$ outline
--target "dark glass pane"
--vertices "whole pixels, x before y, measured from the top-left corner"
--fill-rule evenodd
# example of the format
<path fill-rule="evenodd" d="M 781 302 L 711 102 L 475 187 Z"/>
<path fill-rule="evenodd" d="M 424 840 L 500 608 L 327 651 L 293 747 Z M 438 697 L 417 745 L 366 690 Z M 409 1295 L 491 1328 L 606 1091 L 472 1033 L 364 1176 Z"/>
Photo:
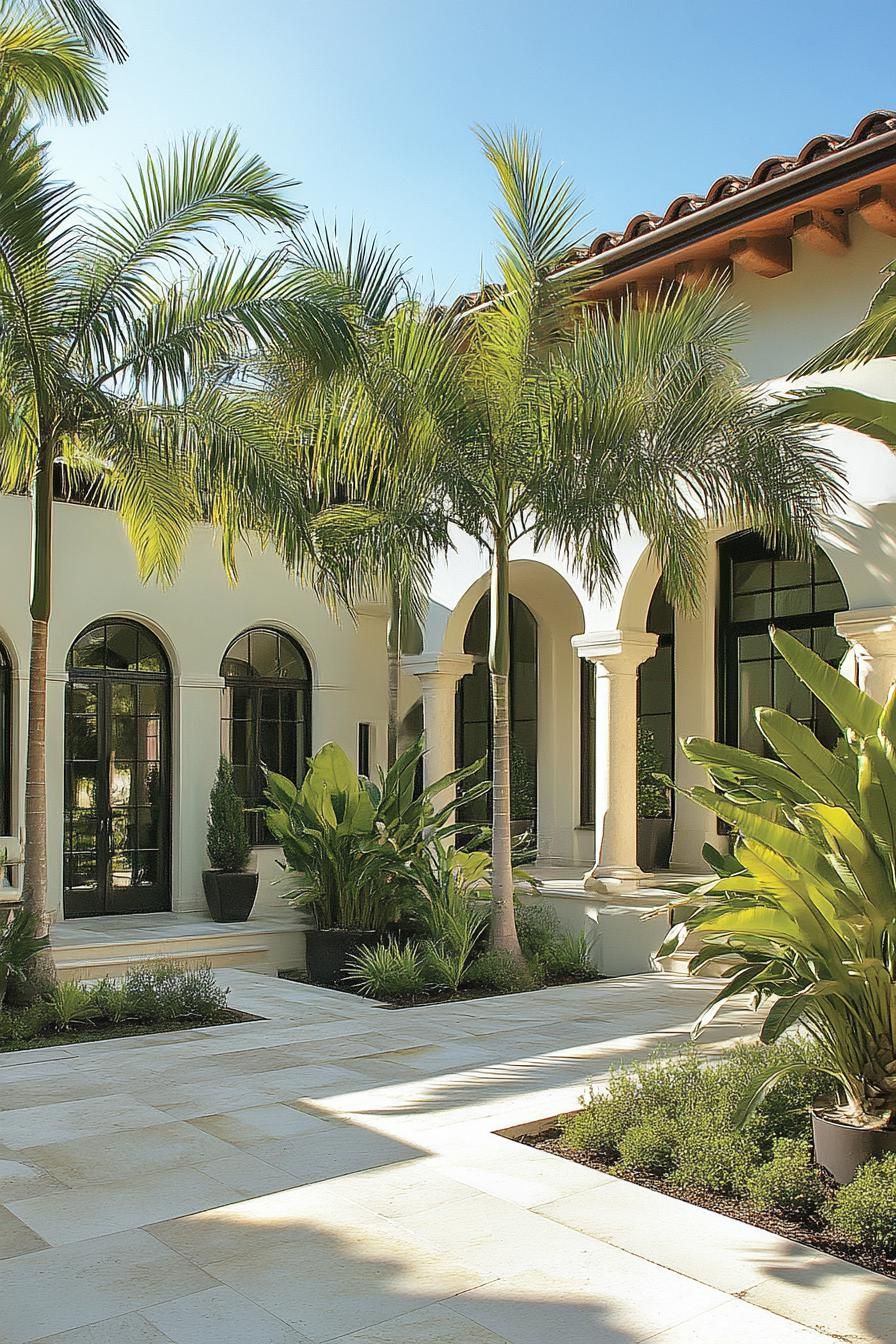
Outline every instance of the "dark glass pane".
<path fill-rule="evenodd" d="M 757 561 L 740 561 L 734 564 L 732 574 L 732 590 L 734 594 L 753 593 L 770 589 L 772 585 L 772 566 L 770 560 L 759 560 Z"/>
<path fill-rule="evenodd" d="M 733 605 L 733 617 L 735 621 L 748 621 L 760 619 L 769 619 L 771 615 L 771 594 L 767 592 L 748 594 L 735 597 Z"/>
<path fill-rule="evenodd" d="M 250 659 L 253 674 L 257 677 L 267 679 L 280 677 L 280 636 L 271 630 L 255 629 L 249 633 Z"/>
<path fill-rule="evenodd" d="M 73 714 L 96 714 L 97 705 L 96 688 L 95 683 L 85 682 L 73 682 L 69 684 L 68 699 L 69 710 Z"/>
<path fill-rule="evenodd" d="M 261 718 L 274 721 L 278 720 L 280 708 L 280 689 L 275 687 L 265 687 L 260 689 L 259 701 Z"/>
<path fill-rule="evenodd" d="M 249 683 L 236 683 L 227 689 L 230 697 L 230 713 L 232 718 L 236 720 L 248 720 L 252 715 L 252 706 L 253 692 Z"/>
<path fill-rule="evenodd" d="M 740 636 L 738 640 L 738 656 L 741 661 L 768 660 L 772 653 L 772 647 L 770 639 L 766 633 L 752 635 Z"/>
<path fill-rule="evenodd" d="M 155 850 L 140 850 L 135 857 L 134 876 L 135 885 L 142 886 L 155 886 L 159 879 L 159 852 Z"/>
<path fill-rule="evenodd" d="M 153 681 L 141 681 L 138 686 L 138 710 L 141 715 L 161 715 L 165 709 L 166 687 L 164 683 Z"/>
<path fill-rule="evenodd" d="M 303 748 L 303 738 L 304 734 L 303 725 L 293 725 L 284 723 L 281 730 L 281 746 L 278 772 L 292 781 L 297 781 L 299 765 L 304 753 Z"/>
<path fill-rule="evenodd" d="M 280 751 L 279 724 L 262 721 L 259 726 L 258 745 L 258 764 L 263 765 L 280 773 Z"/>
<path fill-rule="evenodd" d="M 132 625 L 120 624 L 108 624 L 107 629 L 106 654 L 106 666 L 111 669 L 134 670 L 138 663 L 138 628 Z"/>
<path fill-rule="evenodd" d="M 94 887 L 97 882 L 97 865 L 95 855 L 90 853 L 73 855 L 67 860 L 68 876 L 67 885 L 73 888 Z"/>
<path fill-rule="evenodd" d="M 511 618 L 512 652 L 514 661 L 530 663 L 534 665 L 537 655 L 537 625 L 529 609 L 520 601 L 511 597 Z"/>
<path fill-rule="evenodd" d="M 80 637 L 71 650 L 70 659 L 70 665 L 74 667 L 91 668 L 103 668 L 105 664 L 105 628 L 102 624 L 87 631 Z"/>
<path fill-rule="evenodd" d="M 813 645 L 816 652 L 826 661 L 833 665 L 839 665 L 849 648 L 848 642 L 831 627 L 825 626 L 817 628 L 814 632 Z"/>
<path fill-rule="evenodd" d="M 97 758 L 97 721 L 95 715 L 71 715 L 69 719 L 68 730 L 69 751 L 72 756 L 84 760 Z"/>
<path fill-rule="evenodd" d="M 133 842 L 130 811 L 126 809 L 113 809 L 111 821 L 111 843 L 114 851 L 126 850 L 132 846 Z"/>
<path fill-rule="evenodd" d="M 126 807 L 131 801 L 133 777 L 133 768 L 130 764 L 119 762 L 114 762 L 110 774 L 110 802 L 113 807 Z"/>
<path fill-rule="evenodd" d="M 157 765 L 161 763 L 162 751 L 162 722 L 160 716 L 146 717 L 141 716 L 136 722 L 136 738 L 138 759 L 142 761 Z"/>
<path fill-rule="evenodd" d="M 237 721 L 231 723 L 230 748 L 230 758 L 234 767 L 247 765 L 250 757 L 250 745 L 251 737 L 248 723 Z"/>
<path fill-rule="evenodd" d="M 309 676 L 307 663 L 303 653 L 288 636 L 280 634 L 278 638 L 278 670 L 277 675 L 283 680 L 307 681 Z"/>
<path fill-rule="evenodd" d="M 139 807 L 150 806 L 158 808 L 162 805 L 162 779 L 160 767 L 156 764 L 149 763 L 136 766 L 134 770 L 133 795 L 130 802 Z"/>
<path fill-rule="evenodd" d="M 130 851 L 113 853 L 111 860 L 112 886 L 118 888 L 124 888 L 133 885 L 134 865 L 135 855 Z"/>
<path fill-rule="evenodd" d="M 814 560 L 814 570 L 816 583 L 836 582 L 840 586 L 840 581 L 835 567 L 825 552 L 818 548 L 815 553 Z"/>
<path fill-rule="evenodd" d="M 139 631 L 138 648 L 138 659 L 137 666 L 139 671 L 150 673 L 163 673 L 167 671 L 167 662 L 158 640 L 146 629 L 141 627 Z"/>
<path fill-rule="evenodd" d="M 97 831 L 97 814 L 91 809 L 83 810 L 79 809 L 70 812 L 68 820 L 70 845 L 73 850 L 91 850 L 95 847 Z"/>
<path fill-rule="evenodd" d="M 153 807 L 141 807 L 136 810 L 134 823 L 135 831 L 135 842 L 141 849 L 157 847 L 159 842 L 160 821 L 158 809 Z"/>
<path fill-rule="evenodd" d="M 786 559 L 775 560 L 774 571 L 774 580 L 776 588 L 809 586 L 811 582 L 811 564 L 805 561 Z"/>
<path fill-rule="evenodd" d="M 838 582 L 820 585 L 816 588 L 815 601 L 816 610 L 823 612 L 828 611 L 834 613 L 844 610 L 848 605 L 843 586 Z"/>
<path fill-rule="evenodd" d="M 93 809 L 96 805 L 97 767 L 95 762 L 75 762 L 70 763 L 69 768 L 68 791 L 68 805 L 73 808 L 86 809 Z"/>
<path fill-rule="evenodd" d="M 673 651 L 671 646 L 664 646 L 658 649 L 654 657 L 644 662 L 639 670 L 639 714 L 671 713 L 673 709 L 674 688 L 673 675 Z"/>
<path fill-rule="evenodd" d="M 135 683 L 130 682 L 114 681 L 111 688 L 111 707 L 113 718 L 117 716 L 132 716 L 136 711 L 137 696 Z"/>
<path fill-rule="evenodd" d="M 117 714 L 112 720 L 112 747 L 115 755 L 120 759 L 134 760 L 137 755 L 137 724 L 135 719 L 129 715 Z"/>
<path fill-rule="evenodd" d="M 511 711 L 514 722 L 533 720 L 537 717 L 537 690 L 536 667 L 534 662 L 524 662 L 512 667 L 511 692 Z"/>
<path fill-rule="evenodd" d="M 467 722 L 487 722 L 489 718 L 489 677 L 488 668 L 483 662 L 475 666 L 474 671 L 463 679 L 461 687 L 464 717 Z"/>
<path fill-rule="evenodd" d="M 774 707 L 799 720 L 811 718 L 813 697 L 810 691 L 799 679 L 787 663 L 782 658 L 774 658 Z"/>
<path fill-rule="evenodd" d="M 812 610 L 812 589 L 807 586 L 800 588 L 789 588 L 776 591 L 774 598 L 774 615 L 778 617 L 811 614 Z"/>
<path fill-rule="evenodd" d="M 754 721 L 753 712 L 759 706 L 769 706 L 772 702 L 771 660 L 767 663 L 754 662 L 742 665 L 740 672 L 738 704 L 739 708 L 738 726 L 739 732 L 739 744 L 746 749 L 762 753 L 764 741 Z"/>

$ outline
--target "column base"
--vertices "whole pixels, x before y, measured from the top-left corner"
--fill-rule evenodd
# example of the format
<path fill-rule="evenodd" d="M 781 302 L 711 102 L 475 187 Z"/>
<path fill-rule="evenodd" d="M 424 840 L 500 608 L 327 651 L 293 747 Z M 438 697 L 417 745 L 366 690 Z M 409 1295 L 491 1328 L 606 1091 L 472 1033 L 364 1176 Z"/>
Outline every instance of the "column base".
<path fill-rule="evenodd" d="M 650 876 L 637 866 L 596 865 L 593 869 L 586 873 L 583 880 L 585 890 L 598 894 L 615 897 L 629 893 L 644 885 Z"/>

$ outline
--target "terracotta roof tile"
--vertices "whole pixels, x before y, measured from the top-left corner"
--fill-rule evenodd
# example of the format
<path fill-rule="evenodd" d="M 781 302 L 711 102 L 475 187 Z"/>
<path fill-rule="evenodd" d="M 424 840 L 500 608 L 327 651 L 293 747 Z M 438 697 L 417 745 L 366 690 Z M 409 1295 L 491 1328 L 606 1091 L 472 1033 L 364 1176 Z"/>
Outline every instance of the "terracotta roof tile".
<path fill-rule="evenodd" d="M 892 131 L 896 131 L 896 111 L 878 110 L 863 117 L 848 137 L 824 134 L 812 137 L 796 156 L 772 156 L 761 162 L 749 177 L 725 175 L 715 180 L 704 196 L 692 194 L 679 195 L 670 204 L 662 216 L 645 211 L 634 215 L 622 231 L 603 231 L 595 237 L 586 252 L 587 256 L 597 256 L 623 243 L 650 233 L 656 229 L 755 186 L 762 184 L 836 153 Z"/>

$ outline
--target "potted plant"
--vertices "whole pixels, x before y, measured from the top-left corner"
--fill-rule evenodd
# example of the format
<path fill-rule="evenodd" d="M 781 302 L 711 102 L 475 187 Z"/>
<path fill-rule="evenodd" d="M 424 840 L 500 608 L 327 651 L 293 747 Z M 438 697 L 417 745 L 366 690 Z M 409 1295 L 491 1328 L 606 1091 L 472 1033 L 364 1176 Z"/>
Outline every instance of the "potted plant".
<path fill-rule="evenodd" d="M 661 775 L 663 766 L 652 731 L 639 721 L 637 744 L 637 860 L 640 868 L 647 872 L 668 869 L 671 854 L 673 831 L 669 790 Z"/>
<path fill-rule="evenodd" d="M 363 945 L 378 942 L 414 900 L 411 860 L 428 841 L 454 833 L 454 801 L 437 810 L 432 799 L 450 785 L 468 778 L 481 769 L 482 761 L 437 781 L 418 794 L 414 785 L 424 746 L 422 738 L 404 751 L 377 784 L 359 774 L 341 747 L 329 742 L 314 755 L 300 787 L 270 771 L 267 776 L 268 827 L 282 845 L 289 879 L 285 897 L 295 908 L 309 910 L 315 925 L 306 931 L 306 968 L 310 981 L 331 986 L 344 978 L 349 958 Z M 481 782 L 470 790 L 466 797 L 482 797 L 489 785 Z"/>
<path fill-rule="evenodd" d="M 36 932 L 37 924 L 34 915 L 20 905 L 6 912 L 6 920 L 0 927 L 0 1005 L 4 1001 L 9 977 L 24 981 L 27 967 L 36 955 L 50 945 L 49 935 L 37 936 Z M 5 861 L 6 854 L 4 850 L 1 857 Z"/>
<path fill-rule="evenodd" d="M 864 1161 L 896 1149 L 896 688 L 882 707 L 788 633 L 771 630 L 774 647 L 832 716 L 845 736 L 835 751 L 828 751 L 807 727 L 772 707 L 756 710 L 757 723 L 778 761 L 695 737 L 682 743 L 688 758 L 707 767 L 714 789 L 693 788 L 687 795 L 733 827 L 733 853 L 727 857 L 705 847 L 716 876 L 681 899 L 697 905 L 674 927 L 659 956 L 677 949 L 689 932 L 704 942 L 689 964 L 691 973 L 713 965 L 727 980 L 696 1025 L 697 1032 L 732 995 L 749 992 L 768 1007 L 760 1037 L 769 1044 L 796 1025 L 816 1043 L 818 1059 L 810 1067 L 830 1077 L 830 1095 L 818 1097 L 812 1117 L 816 1159 L 839 1184 L 851 1181 Z M 785 1073 L 808 1070 L 808 1065 L 790 1065 L 770 1070 L 743 1101 L 740 1114 L 743 1119 Z"/>
<path fill-rule="evenodd" d="M 231 763 L 222 754 L 210 798 L 208 818 L 207 849 L 211 867 L 202 874 L 205 895 L 211 917 L 217 922 L 236 922 L 248 920 L 257 893 L 258 873 L 247 870 L 251 849 L 245 818 L 243 801 L 236 790 Z"/>

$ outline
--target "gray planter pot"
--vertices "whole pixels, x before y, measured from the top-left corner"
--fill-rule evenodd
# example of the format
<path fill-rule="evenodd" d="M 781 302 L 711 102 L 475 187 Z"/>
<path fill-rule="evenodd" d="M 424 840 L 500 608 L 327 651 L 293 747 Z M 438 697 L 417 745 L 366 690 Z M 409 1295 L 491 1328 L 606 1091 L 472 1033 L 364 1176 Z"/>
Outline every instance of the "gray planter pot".
<path fill-rule="evenodd" d="M 875 1129 L 844 1124 L 812 1111 L 812 1126 L 815 1160 L 832 1178 L 838 1185 L 845 1185 L 853 1180 L 859 1168 L 870 1159 L 882 1157 L 889 1153 L 896 1152 L 896 1129 Z"/>
<path fill-rule="evenodd" d="M 673 836 L 673 820 L 670 816 L 658 818 L 637 818 L 637 862 L 639 867 L 647 873 L 667 869 L 670 861 Z"/>
<path fill-rule="evenodd" d="M 205 870 L 202 875 L 205 895 L 211 918 L 217 922 L 243 922 L 249 919 L 257 891 L 259 876 L 257 872 L 226 872 L 218 870 Z"/>

